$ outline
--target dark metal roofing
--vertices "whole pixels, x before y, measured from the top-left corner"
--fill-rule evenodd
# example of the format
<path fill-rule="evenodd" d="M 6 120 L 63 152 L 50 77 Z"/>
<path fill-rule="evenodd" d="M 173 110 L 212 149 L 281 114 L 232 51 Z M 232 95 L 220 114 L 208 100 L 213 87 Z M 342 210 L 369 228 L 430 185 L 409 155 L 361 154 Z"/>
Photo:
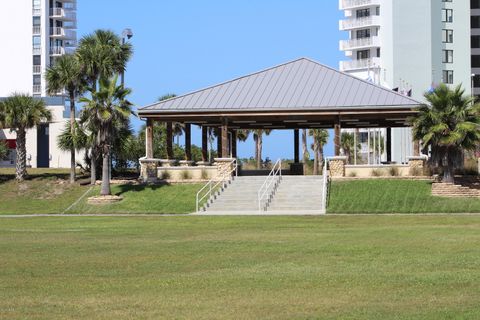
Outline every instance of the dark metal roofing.
<path fill-rule="evenodd" d="M 401 108 L 414 108 L 422 103 L 393 91 L 331 68 L 306 58 L 301 58 L 290 62 L 258 72 L 200 90 L 150 105 L 139 109 L 139 114 L 184 112 L 259 111 L 281 111 L 326 110 L 378 108 L 396 109 Z"/>

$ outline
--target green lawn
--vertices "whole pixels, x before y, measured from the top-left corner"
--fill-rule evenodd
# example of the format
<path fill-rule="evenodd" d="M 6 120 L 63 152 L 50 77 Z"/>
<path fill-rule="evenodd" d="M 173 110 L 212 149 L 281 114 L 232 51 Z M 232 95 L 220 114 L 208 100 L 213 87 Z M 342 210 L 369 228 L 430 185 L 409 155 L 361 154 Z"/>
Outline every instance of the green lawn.
<path fill-rule="evenodd" d="M 462 198 L 458 199 L 435 197 L 431 196 L 431 182 L 426 181 L 408 180 L 357 180 L 355 181 L 333 181 L 331 184 L 328 208 L 328 213 L 480 213 L 480 199 L 474 199 Z"/>
<path fill-rule="evenodd" d="M 116 185 L 112 186 L 112 193 L 125 197 L 121 202 L 109 205 L 91 205 L 87 204 L 87 197 L 91 195 L 98 195 L 100 191 L 100 187 L 94 188 L 83 200 L 73 207 L 66 213 L 96 213 L 137 214 L 135 213 L 150 214 L 154 213 L 161 214 L 181 214 L 195 212 L 195 195 L 202 186 L 197 184 L 189 184 L 179 185 Z"/>
<path fill-rule="evenodd" d="M 329 216 L 316 217 L 89 217 L 0 219 L 0 319 L 237 319 L 480 319 L 480 217 L 468 216 Z"/>

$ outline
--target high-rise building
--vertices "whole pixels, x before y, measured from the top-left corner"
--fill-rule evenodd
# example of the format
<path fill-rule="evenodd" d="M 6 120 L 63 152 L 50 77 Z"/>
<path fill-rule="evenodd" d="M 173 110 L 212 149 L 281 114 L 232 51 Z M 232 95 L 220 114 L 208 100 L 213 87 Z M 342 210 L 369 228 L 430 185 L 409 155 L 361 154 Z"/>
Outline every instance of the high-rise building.
<path fill-rule="evenodd" d="M 65 106 L 65 98 L 61 96 L 53 98 L 47 97 L 46 90 L 45 72 L 48 67 L 54 64 L 56 57 L 73 52 L 76 46 L 77 37 L 76 32 L 77 23 L 76 16 L 76 0 L 5 0 L 0 2 L 0 24 L 2 28 L 2 50 L 0 50 L 0 97 L 7 97 L 13 93 L 27 93 L 37 97 L 42 97 L 46 102 L 53 115 L 53 121 L 28 131 L 27 136 L 27 157 L 32 167 L 69 167 L 70 163 L 68 154 L 57 149 L 57 136 L 63 130 L 65 122 L 68 117 L 69 108 Z M 0 159 L 0 165 L 10 165 L 14 163 L 15 154 L 13 149 L 15 145 L 15 135 L 8 129 L 0 130 L 0 140 L 6 140 L 8 145 L 12 148 L 9 159 Z"/>
<path fill-rule="evenodd" d="M 478 98 L 480 95 L 480 0 L 470 0 L 471 8 L 471 50 L 472 82 L 472 86 L 473 94 Z"/>
<path fill-rule="evenodd" d="M 340 70 L 356 76 L 405 93 L 411 93 L 413 98 L 422 101 L 424 93 L 441 82 L 451 85 L 462 84 L 468 94 L 471 94 L 470 21 L 470 1 L 461 0 L 340 0 L 340 9 L 344 11 L 345 19 L 340 21 L 340 30 L 348 32 L 348 40 L 340 41 L 340 50 L 344 51 L 348 59 L 340 63 Z M 413 155 L 411 129 L 395 129 L 391 129 L 391 160 L 398 163 L 406 162 L 406 157 Z M 381 160 L 386 160 L 384 154 Z"/>

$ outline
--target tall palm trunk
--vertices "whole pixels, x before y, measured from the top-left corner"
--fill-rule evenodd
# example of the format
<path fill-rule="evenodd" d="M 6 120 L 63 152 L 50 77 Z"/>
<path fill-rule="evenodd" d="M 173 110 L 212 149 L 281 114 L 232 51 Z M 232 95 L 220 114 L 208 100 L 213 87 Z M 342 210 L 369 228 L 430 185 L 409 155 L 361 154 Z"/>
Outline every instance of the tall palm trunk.
<path fill-rule="evenodd" d="M 441 182 L 448 183 L 454 183 L 454 164 L 450 156 L 447 155 L 447 159 L 445 161 L 444 170 L 443 181 Z"/>
<path fill-rule="evenodd" d="M 256 143 L 256 163 L 257 169 L 261 169 L 262 163 L 262 157 L 263 139 L 263 132 L 262 134 L 261 132 L 256 135 L 257 136 Z"/>
<path fill-rule="evenodd" d="M 110 180 L 109 170 L 110 158 L 110 152 L 109 147 L 106 147 L 106 151 L 105 149 L 102 156 L 103 157 L 102 174 L 101 194 L 102 196 L 111 195 Z"/>
<path fill-rule="evenodd" d="M 70 93 L 70 130 L 71 136 L 74 142 L 73 136 L 74 137 L 75 135 L 75 98 L 74 93 Z M 73 143 L 70 152 L 71 150 L 71 158 L 70 179 L 70 183 L 74 183 L 76 178 L 75 170 L 76 168 L 75 151 L 76 149 L 74 144 Z"/>
<path fill-rule="evenodd" d="M 23 181 L 25 178 L 27 174 L 26 169 L 26 133 L 25 129 L 18 129 L 16 133 L 17 134 L 16 143 L 16 157 L 17 155 L 16 164 L 16 180 L 19 181 Z"/>
<path fill-rule="evenodd" d="M 319 163 L 320 167 L 321 165 L 321 167 L 323 171 L 324 163 L 324 149 L 323 151 L 324 146 L 323 145 L 319 145 L 318 151 Z"/>
<path fill-rule="evenodd" d="M 97 171 L 97 154 L 95 142 L 91 150 L 91 164 L 90 166 L 91 180 L 90 184 L 93 185 L 97 184 L 96 183 Z"/>
<path fill-rule="evenodd" d="M 318 140 L 317 142 L 315 138 L 314 143 L 314 160 L 313 175 L 318 175 L 319 169 L 319 163 Z"/>
<path fill-rule="evenodd" d="M 306 172 L 308 159 L 309 161 L 309 155 L 307 143 L 307 131 L 306 129 L 302 129 L 302 151 L 303 151 L 302 155 L 304 171 L 304 175 Z"/>

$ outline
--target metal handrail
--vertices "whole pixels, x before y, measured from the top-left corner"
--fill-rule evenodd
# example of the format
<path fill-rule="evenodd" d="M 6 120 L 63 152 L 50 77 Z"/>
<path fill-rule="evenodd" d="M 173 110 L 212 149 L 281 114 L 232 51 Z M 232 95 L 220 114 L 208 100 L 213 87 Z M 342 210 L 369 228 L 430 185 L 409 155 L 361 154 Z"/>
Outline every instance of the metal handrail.
<path fill-rule="evenodd" d="M 207 184 L 198 191 L 196 195 L 196 212 L 199 213 L 199 205 L 201 201 L 208 197 L 211 198 L 212 194 L 216 189 L 219 186 L 223 184 L 224 185 L 232 179 L 232 175 L 235 171 L 235 176 L 238 176 L 238 164 L 236 158 L 229 163 L 231 169 L 224 172 L 221 172 L 219 176 L 218 175 L 214 178 L 210 180 Z M 204 195 L 200 197 L 201 193 L 205 190 L 209 190 Z"/>
<path fill-rule="evenodd" d="M 323 179 L 322 186 L 322 197 L 321 208 L 323 213 L 325 214 L 326 212 L 327 203 L 328 185 L 328 172 L 327 168 L 328 164 L 328 160 L 326 157 L 324 160 L 324 166 L 322 174 Z"/>
<path fill-rule="evenodd" d="M 282 163 L 281 159 L 278 159 L 269 174 L 260 188 L 258 192 L 258 203 L 259 211 L 263 211 L 262 208 L 262 202 L 266 195 L 268 195 L 268 200 L 271 196 L 271 195 L 277 186 L 282 176 Z M 273 187 L 271 193 L 268 193 L 270 187 L 274 182 L 275 183 L 274 188 Z"/>

